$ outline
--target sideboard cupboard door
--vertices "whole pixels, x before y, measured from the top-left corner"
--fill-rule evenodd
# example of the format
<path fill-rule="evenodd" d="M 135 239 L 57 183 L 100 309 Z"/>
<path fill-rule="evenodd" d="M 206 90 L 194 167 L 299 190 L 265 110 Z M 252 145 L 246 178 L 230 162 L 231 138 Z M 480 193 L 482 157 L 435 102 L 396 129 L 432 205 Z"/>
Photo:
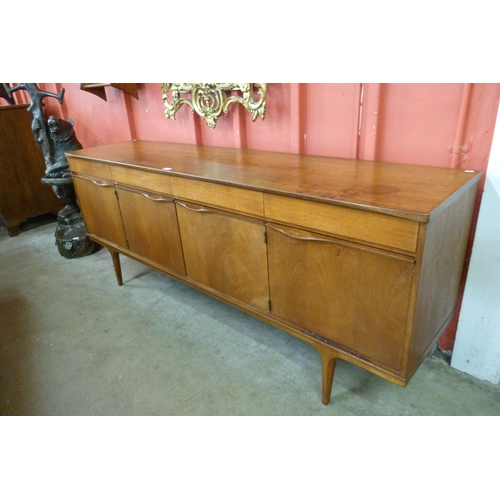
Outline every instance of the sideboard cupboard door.
<path fill-rule="evenodd" d="M 80 176 L 74 174 L 73 178 L 78 198 L 84 219 L 87 231 L 91 237 L 95 236 L 102 239 L 104 244 L 108 242 L 116 246 L 123 248 L 127 248 L 126 238 L 122 222 L 121 215 L 115 190 L 114 183 L 100 179 Z"/>
<path fill-rule="evenodd" d="M 321 235 L 274 224 L 267 224 L 271 310 L 272 315 L 290 322 L 307 331 L 312 332 L 338 345 L 385 366 L 396 372 L 401 368 L 414 266 L 414 262 L 409 258 L 356 245 L 345 244 Z"/>
<path fill-rule="evenodd" d="M 124 226 L 127 237 L 129 250 L 134 253 L 178 274 L 185 275 L 185 271 L 175 206 L 172 198 L 133 189 L 117 185 L 116 187 Z"/>
<path fill-rule="evenodd" d="M 208 208 L 195 204 L 176 201 L 179 224 L 187 274 L 189 278 L 214 290 L 267 312 L 269 296 L 267 260 L 264 225 L 262 221 Z"/>

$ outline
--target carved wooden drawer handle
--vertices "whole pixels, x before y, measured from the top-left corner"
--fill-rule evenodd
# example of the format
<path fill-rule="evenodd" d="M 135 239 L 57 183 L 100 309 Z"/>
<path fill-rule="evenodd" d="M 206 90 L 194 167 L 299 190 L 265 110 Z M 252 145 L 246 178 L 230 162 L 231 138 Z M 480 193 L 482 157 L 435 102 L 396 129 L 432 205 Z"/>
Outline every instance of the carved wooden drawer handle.
<path fill-rule="evenodd" d="M 169 202 L 173 202 L 173 199 L 171 198 L 167 198 L 160 195 L 152 195 L 147 193 L 141 192 L 139 192 L 141 195 L 153 201 L 160 201 Z"/>
<path fill-rule="evenodd" d="M 206 207 L 195 205 L 200 208 L 196 208 L 188 206 L 188 204 L 176 200 L 175 203 L 191 211 L 198 212 L 212 212 L 212 210 L 205 208 Z"/>
<path fill-rule="evenodd" d="M 140 190 L 134 187 L 126 186 L 122 185 L 118 185 L 118 190 L 130 192 L 132 193 L 141 195 L 153 201 L 158 201 L 173 202 L 173 198 L 167 197 L 165 197 L 159 194 L 151 194 L 147 192 L 140 191 Z"/>
<path fill-rule="evenodd" d="M 312 241 L 317 242 L 334 244 L 338 244 L 338 242 L 329 239 L 325 239 L 311 236 L 301 236 L 297 234 L 292 234 L 280 228 L 268 224 L 267 227 L 283 234 L 286 236 L 296 239 L 304 241 Z M 300 231 L 301 233 L 310 234 L 305 231 Z"/>
<path fill-rule="evenodd" d="M 114 187 L 114 183 L 110 183 L 105 181 L 91 180 L 95 185 L 102 187 Z"/>
<path fill-rule="evenodd" d="M 285 230 L 266 223 L 266 227 L 281 233 L 286 236 L 301 241 L 306 241 L 322 243 L 326 243 L 342 247 L 344 247 L 371 253 L 389 258 L 414 264 L 415 260 L 408 256 L 393 253 L 393 252 L 371 247 L 360 243 L 344 241 L 333 239 L 323 238 L 314 236 L 310 233 L 308 231 L 290 228 L 291 233 Z M 296 231 L 298 234 L 292 234 Z M 305 236 L 301 236 L 300 234 L 304 234 Z"/>

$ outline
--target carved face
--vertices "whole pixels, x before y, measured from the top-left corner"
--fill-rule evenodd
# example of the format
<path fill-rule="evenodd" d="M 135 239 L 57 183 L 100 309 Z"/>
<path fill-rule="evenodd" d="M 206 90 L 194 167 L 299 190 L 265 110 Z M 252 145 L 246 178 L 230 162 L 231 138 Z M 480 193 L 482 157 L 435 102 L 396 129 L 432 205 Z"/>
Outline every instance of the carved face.
<path fill-rule="evenodd" d="M 56 133 L 59 129 L 59 122 L 62 121 L 53 116 L 50 116 L 48 120 L 47 121 L 49 128 L 50 132 L 52 133 Z"/>
<path fill-rule="evenodd" d="M 50 116 L 47 122 L 49 129 L 50 133 L 54 140 L 59 141 L 63 140 L 72 136 L 74 132 L 73 131 L 73 125 L 72 121 L 67 121 Z"/>

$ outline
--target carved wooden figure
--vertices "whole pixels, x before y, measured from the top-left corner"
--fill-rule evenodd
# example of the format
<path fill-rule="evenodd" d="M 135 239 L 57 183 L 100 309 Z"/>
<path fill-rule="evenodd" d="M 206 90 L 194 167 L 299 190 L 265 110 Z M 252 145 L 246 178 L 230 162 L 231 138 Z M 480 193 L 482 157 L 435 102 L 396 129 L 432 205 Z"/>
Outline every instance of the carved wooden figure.
<path fill-rule="evenodd" d="M 73 258 L 85 256 L 95 252 L 100 247 L 88 238 L 84 222 L 78 205 L 68 162 L 64 153 L 82 148 L 73 129 L 73 120 L 66 121 L 52 116 L 45 120 L 42 102 L 44 98 L 49 97 L 56 98 L 61 105 L 63 101 L 64 88 L 57 94 L 44 91 L 39 88 L 36 83 L 21 83 L 11 88 L 8 84 L 4 84 L 4 88 L 11 99 L 14 92 L 21 90 L 27 91 L 31 101 L 27 110 L 32 114 L 33 119 L 31 128 L 35 139 L 43 154 L 46 167 L 45 176 L 41 180 L 43 184 L 50 185 L 57 197 L 63 200 L 66 204 L 58 213 L 58 226 L 55 233 L 56 241 L 60 254 L 66 258 Z"/>

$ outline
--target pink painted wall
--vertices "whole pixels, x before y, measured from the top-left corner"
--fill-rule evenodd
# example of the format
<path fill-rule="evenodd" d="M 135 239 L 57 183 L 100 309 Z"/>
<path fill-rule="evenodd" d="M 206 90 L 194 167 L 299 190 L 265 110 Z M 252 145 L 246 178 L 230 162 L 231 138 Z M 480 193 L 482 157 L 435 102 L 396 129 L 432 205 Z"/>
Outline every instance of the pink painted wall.
<path fill-rule="evenodd" d="M 500 96 L 500 83 L 471 84 L 398 84 L 268 83 L 266 118 L 252 122 L 252 117 L 238 105 L 231 104 L 230 113 L 219 118 L 215 129 L 211 129 L 185 106 L 180 109 L 174 122 L 164 117 L 160 83 L 138 84 L 139 100 L 110 87 L 106 88 L 107 102 L 80 89 L 78 83 L 46 83 L 39 86 L 53 93 L 65 88 L 64 102 L 61 106 L 53 99 L 45 99 L 46 112 L 66 119 L 73 118 L 78 139 L 84 147 L 137 139 L 286 152 L 409 163 L 452 168 L 469 168 L 486 172 Z M 446 350 L 452 350 L 459 307 L 455 319 L 440 340 L 440 346 Z M 23 97 L 19 91 L 16 98 L 22 103 Z M 479 188 L 481 194 L 485 176 Z M 474 220 L 470 242 L 475 228 Z M 480 200 L 479 195 L 475 218 Z"/>

